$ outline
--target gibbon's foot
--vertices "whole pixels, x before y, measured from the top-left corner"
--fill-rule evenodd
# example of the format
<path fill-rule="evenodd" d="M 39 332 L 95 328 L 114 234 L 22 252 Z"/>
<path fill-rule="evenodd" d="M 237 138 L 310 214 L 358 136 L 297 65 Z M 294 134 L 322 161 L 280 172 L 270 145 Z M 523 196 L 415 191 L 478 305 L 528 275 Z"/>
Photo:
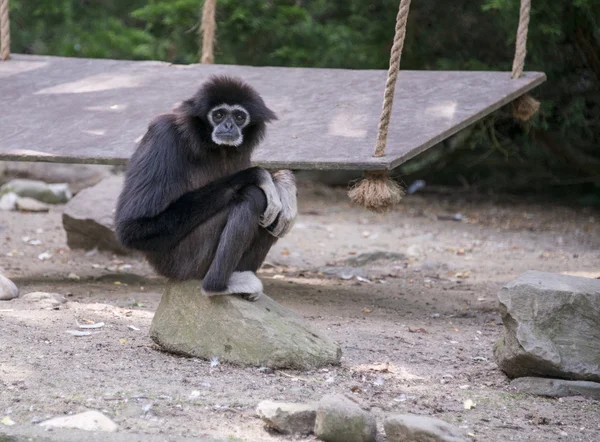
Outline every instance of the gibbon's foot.
<path fill-rule="evenodd" d="M 263 287 L 262 283 L 253 271 L 244 271 L 242 272 L 233 272 L 227 284 L 227 289 L 220 291 L 214 291 L 202 289 L 202 294 L 205 296 L 213 296 L 237 294 L 255 298 L 251 300 L 256 300 L 262 295 Z"/>
<path fill-rule="evenodd" d="M 250 302 L 256 302 L 262 295 L 263 297 L 263 292 L 259 292 L 257 293 L 245 294 L 241 294 L 241 297 L 245 300 L 246 300 Z"/>

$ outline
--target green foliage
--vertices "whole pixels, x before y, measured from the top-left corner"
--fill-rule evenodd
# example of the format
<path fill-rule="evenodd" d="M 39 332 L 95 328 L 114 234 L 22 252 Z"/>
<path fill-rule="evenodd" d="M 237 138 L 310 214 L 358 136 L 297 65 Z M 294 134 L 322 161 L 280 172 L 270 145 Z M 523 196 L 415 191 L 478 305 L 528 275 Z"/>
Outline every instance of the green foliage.
<path fill-rule="evenodd" d="M 549 81 L 533 93 L 542 101 L 542 109 L 528 124 L 517 123 L 507 110 L 498 112 L 405 166 L 403 173 L 420 174 L 450 183 L 459 180 L 497 188 L 542 188 L 567 182 L 582 182 L 576 189 L 591 188 L 596 193 L 600 171 L 600 153 L 597 145 L 600 139 L 600 5 L 597 0 L 578 0 L 570 1 L 538 0 L 533 3 L 525 70 L 545 71 Z M 399 0 L 217 0 L 216 63 L 234 64 L 369 69 L 387 69 Z M 165 60 L 177 63 L 192 63 L 198 60 L 199 22 L 202 0 L 10 0 L 13 51 L 70 56 Z M 402 64 L 403 69 L 511 70 L 519 9 L 519 0 L 457 0 L 450 2 L 424 0 L 412 3 Z"/>

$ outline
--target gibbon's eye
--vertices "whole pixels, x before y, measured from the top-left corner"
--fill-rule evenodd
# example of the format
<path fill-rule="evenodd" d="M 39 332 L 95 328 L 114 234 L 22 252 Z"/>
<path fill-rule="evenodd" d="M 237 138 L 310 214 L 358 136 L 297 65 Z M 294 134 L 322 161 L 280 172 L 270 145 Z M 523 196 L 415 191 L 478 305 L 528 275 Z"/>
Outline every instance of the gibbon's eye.
<path fill-rule="evenodd" d="M 224 112 L 219 110 L 220 111 L 217 111 L 213 112 L 212 116 L 214 120 L 219 120 L 223 119 L 224 115 Z"/>
<path fill-rule="evenodd" d="M 238 123 L 242 123 L 246 120 L 246 116 L 242 113 L 240 112 L 235 115 L 235 118 Z"/>

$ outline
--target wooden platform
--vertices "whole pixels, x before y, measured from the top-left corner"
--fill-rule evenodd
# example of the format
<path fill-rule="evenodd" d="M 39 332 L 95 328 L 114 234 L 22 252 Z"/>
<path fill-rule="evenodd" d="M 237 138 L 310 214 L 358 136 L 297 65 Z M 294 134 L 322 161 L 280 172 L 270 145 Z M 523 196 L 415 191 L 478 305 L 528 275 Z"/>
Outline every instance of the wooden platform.
<path fill-rule="evenodd" d="M 281 118 L 269 127 L 267 139 L 255 154 L 255 163 L 268 168 L 319 169 L 378 169 L 393 168 L 542 83 L 546 78 L 543 73 L 527 72 L 521 79 L 512 80 L 508 72 L 402 71 L 399 77 L 386 157 L 372 158 L 386 75 L 386 71 L 226 66 L 222 65 L 174 65 L 163 63 L 14 55 L 11 61 L 0 63 L 0 159 L 30 161 L 107 164 L 121 164 L 126 162 L 154 115 L 170 110 L 178 102 L 192 95 L 201 83 L 212 74 L 227 74 L 239 76 L 257 88 L 267 103 Z"/>

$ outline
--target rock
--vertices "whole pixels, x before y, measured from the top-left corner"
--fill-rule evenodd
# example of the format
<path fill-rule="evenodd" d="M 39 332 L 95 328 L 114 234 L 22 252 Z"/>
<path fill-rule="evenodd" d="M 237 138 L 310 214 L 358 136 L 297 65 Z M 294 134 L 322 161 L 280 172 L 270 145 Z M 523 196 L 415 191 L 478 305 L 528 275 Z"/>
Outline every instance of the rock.
<path fill-rule="evenodd" d="M 494 354 L 499 367 L 510 377 L 537 376 L 552 377 L 600 382 L 600 280 L 532 271 L 524 273 L 501 289 L 499 293 L 500 309 L 505 327 L 503 335 L 494 348 Z"/>
<path fill-rule="evenodd" d="M 424 254 L 423 249 L 423 247 L 417 244 L 411 244 L 406 250 L 406 255 L 410 258 L 419 258 Z"/>
<path fill-rule="evenodd" d="M 426 416 L 413 415 L 407 414 L 396 414 L 387 417 L 384 423 L 384 427 L 388 442 L 466 442 L 463 432 L 457 428 L 439 419 Z"/>
<path fill-rule="evenodd" d="M 119 427 L 110 419 L 103 414 L 94 410 L 89 411 L 73 415 L 56 417 L 40 423 L 41 426 L 46 427 L 69 428 L 74 428 L 89 431 L 115 432 Z"/>
<path fill-rule="evenodd" d="M 340 347 L 323 334 L 310 329 L 303 319 L 288 309 L 278 304 L 266 295 L 261 296 L 257 302 L 249 302 L 238 296 L 224 296 L 206 297 L 201 294 L 201 281 L 191 280 L 180 283 L 169 281 L 151 324 L 150 337 L 167 351 L 205 359 L 217 357 L 222 361 L 243 365 L 263 366 L 274 368 L 310 369 L 339 362 L 341 355 Z"/>
<path fill-rule="evenodd" d="M 39 213 L 44 212 L 48 212 L 50 208 L 47 204 L 43 203 L 32 198 L 26 197 L 18 197 L 16 201 L 15 208 L 22 212 L 35 212 Z"/>
<path fill-rule="evenodd" d="M 66 302 L 66 298 L 59 294 L 54 293 L 38 292 L 32 292 L 27 294 L 23 295 L 21 299 L 32 303 L 36 303 L 40 309 L 50 308 L 54 308 Z"/>
<path fill-rule="evenodd" d="M 19 198 L 17 194 L 13 192 L 8 192 L 0 197 L 0 210 L 7 211 L 11 211 L 16 209 L 16 203 L 18 199 Z"/>
<path fill-rule="evenodd" d="M 0 275 L 0 301 L 4 301 L 13 299 L 19 297 L 19 290 L 15 284 L 11 280 L 4 276 Z"/>
<path fill-rule="evenodd" d="M 401 260 L 403 261 L 407 259 L 406 255 L 401 253 L 381 251 L 362 253 L 354 257 L 347 259 L 346 262 L 348 265 L 361 267 L 378 260 L 396 261 Z"/>
<path fill-rule="evenodd" d="M 119 244 L 115 236 L 114 217 L 114 212 L 123 181 L 122 177 L 111 177 L 90 188 L 83 190 L 78 194 L 66 205 L 62 219 L 67 238 L 67 244 L 72 249 L 80 249 L 91 250 L 95 248 L 111 251 L 121 254 L 134 253 Z"/>
<path fill-rule="evenodd" d="M 345 266 L 326 266 L 324 267 L 320 267 L 317 271 L 325 275 L 334 276 L 344 280 L 348 280 L 353 278 L 357 276 L 362 277 L 368 277 L 367 272 L 363 269 L 357 267 Z"/>
<path fill-rule="evenodd" d="M 316 436 L 320 439 L 326 442 L 375 442 L 377 430 L 375 418 L 369 413 L 363 410 L 355 403 L 341 395 L 331 394 L 323 397 L 318 405 L 314 431 Z"/>
<path fill-rule="evenodd" d="M 42 181 L 25 179 L 14 179 L 0 187 L 0 194 L 3 194 L 13 192 L 22 197 L 28 197 L 49 204 L 58 204 L 67 202 L 71 197 L 72 195 L 68 188 L 68 185 L 65 183 L 50 185 Z"/>
<path fill-rule="evenodd" d="M 105 178 L 111 175 L 113 166 L 57 163 L 5 161 L 7 162 L 0 162 L 0 173 L 6 180 L 14 178 L 24 178 L 44 181 L 47 183 L 67 183 L 70 190 L 74 195 L 84 188 L 93 186 Z"/>
<path fill-rule="evenodd" d="M 600 383 L 585 381 L 574 381 L 559 379 L 542 378 L 532 377 L 521 377 L 513 380 L 509 385 L 514 388 L 520 393 L 525 393 L 542 396 L 551 397 L 583 396 L 589 398 L 600 400 Z"/>
<path fill-rule="evenodd" d="M 267 426 L 283 434 L 299 434 L 304 435 L 312 433 L 315 425 L 316 411 L 316 404 L 277 403 L 266 399 L 257 405 L 257 413 Z"/>

